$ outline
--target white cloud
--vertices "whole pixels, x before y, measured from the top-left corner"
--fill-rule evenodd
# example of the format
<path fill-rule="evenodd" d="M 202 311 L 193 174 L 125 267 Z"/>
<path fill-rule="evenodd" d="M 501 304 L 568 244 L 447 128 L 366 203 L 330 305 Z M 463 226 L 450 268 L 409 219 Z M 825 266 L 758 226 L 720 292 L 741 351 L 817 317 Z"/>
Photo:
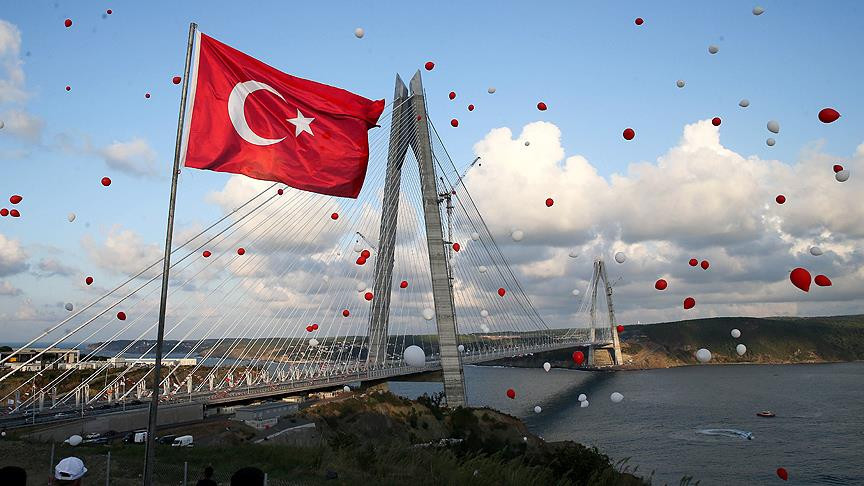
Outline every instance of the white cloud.
<path fill-rule="evenodd" d="M 0 19 L 0 103 L 13 102 L 20 102 L 27 99 L 28 95 L 24 87 L 25 77 L 23 69 L 23 63 L 20 58 L 21 36 L 20 32 L 15 25 L 7 21 Z"/>
<path fill-rule="evenodd" d="M 57 275 L 60 276 L 68 276 L 77 273 L 77 269 L 67 265 L 65 265 L 57 260 L 49 257 L 50 258 L 43 258 L 38 262 L 36 270 L 36 275 L 43 277 L 48 277 Z"/>
<path fill-rule="evenodd" d="M 0 281 L 0 296 L 16 296 L 21 295 L 22 291 L 14 286 L 8 281 Z"/>
<path fill-rule="evenodd" d="M 0 276 L 6 276 L 15 274 L 24 271 L 28 268 L 28 264 L 26 263 L 27 255 L 21 247 L 18 241 L 9 239 L 0 232 Z"/>
<path fill-rule="evenodd" d="M 32 115 L 25 111 L 16 109 L 12 109 L 0 113 L 0 119 L 5 125 L 3 130 L 28 140 L 36 142 L 40 140 L 44 124 L 41 119 Z"/>
<path fill-rule="evenodd" d="M 117 225 L 112 227 L 102 244 L 95 242 L 91 237 L 87 236 L 82 240 L 82 246 L 88 251 L 90 260 L 97 265 L 110 271 L 129 276 L 133 275 L 140 271 L 154 262 L 162 258 L 163 254 L 162 248 L 156 244 L 143 242 L 140 236 L 132 230 Z M 144 276 L 149 276 L 161 272 L 161 266 L 157 266 Z"/>
<path fill-rule="evenodd" d="M 146 140 L 139 138 L 134 138 L 128 141 L 116 141 L 95 151 L 102 157 L 108 166 L 131 175 L 154 177 L 158 175 L 157 160 L 157 155 L 155 151 Z"/>

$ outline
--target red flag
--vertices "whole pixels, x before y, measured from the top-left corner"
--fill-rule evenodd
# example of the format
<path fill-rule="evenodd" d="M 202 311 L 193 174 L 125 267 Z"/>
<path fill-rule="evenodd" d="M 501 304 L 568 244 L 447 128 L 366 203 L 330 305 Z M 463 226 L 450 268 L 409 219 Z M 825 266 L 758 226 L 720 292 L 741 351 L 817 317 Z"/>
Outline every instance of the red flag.
<path fill-rule="evenodd" d="M 184 135 L 185 167 L 242 174 L 257 179 L 280 182 L 302 190 L 337 196 L 356 198 L 361 190 L 366 173 L 369 153 L 367 131 L 375 126 L 384 106 L 384 100 L 372 101 L 342 89 L 295 77 L 279 71 L 206 35 L 199 34 L 197 55 L 190 94 L 192 108 Z"/>

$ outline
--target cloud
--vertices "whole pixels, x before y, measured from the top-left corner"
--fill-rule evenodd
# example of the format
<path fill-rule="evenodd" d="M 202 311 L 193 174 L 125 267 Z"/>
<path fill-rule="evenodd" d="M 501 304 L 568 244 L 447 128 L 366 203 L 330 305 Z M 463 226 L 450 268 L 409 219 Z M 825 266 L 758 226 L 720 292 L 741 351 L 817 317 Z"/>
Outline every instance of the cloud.
<path fill-rule="evenodd" d="M 41 119 L 21 110 L 15 109 L 0 112 L 0 119 L 5 125 L 3 130 L 33 142 L 37 142 L 40 140 L 44 124 Z"/>
<path fill-rule="evenodd" d="M 27 255 L 21 247 L 18 241 L 8 239 L 0 232 L 0 276 L 7 276 L 26 271 L 29 265 L 26 263 Z"/>
<path fill-rule="evenodd" d="M 21 290 L 15 287 L 9 282 L 4 280 L 5 281 L 0 281 L 0 296 L 17 296 L 22 294 Z"/>
<path fill-rule="evenodd" d="M 26 299 L 25 302 L 21 303 L 16 311 L 14 315 L 15 319 L 25 321 L 31 321 L 37 319 L 37 310 L 29 299 Z"/>
<path fill-rule="evenodd" d="M 143 242 L 141 236 L 131 229 L 124 229 L 119 225 L 115 225 L 111 229 L 103 242 L 99 243 L 86 235 L 82 240 L 82 245 L 87 252 L 91 261 L 98 266 L 116 273 L 128 276 L 134 275 L 154 262 L 160 260 L 163 255 L 162 248 L 156 244 Z M 147 276 L 161 272 L 161 266 L 156 265 Z"/>
<path fill-rule="evenodd" d="M 38 276 L 42 277 L 59 276 L 69 276 L 77 273 L 77 269 L 63 264 L 55 259 L 51 258 L 42 258 L 37 265 L 36 271 L 34 273 Z"/>
<path fill-rule="evenodd" d="M 115 141 L 104 147 L 94 150 L 101 157 L 109 167 L 134 176 L 154 177 L 158 176 L 157 159 L 157 154 L 147 141 L 141 138 L 134 138 L 126 142 Z"/>
<path fill-rule="evenodd" d="M 25 77 L 23 69 L 23 63 L 20 58 L 21 36 L 20 32 L 15 25 L 7 21 L 0 19 L 0 103 L 25 101 L 29 96 L 25 89 Z"/>

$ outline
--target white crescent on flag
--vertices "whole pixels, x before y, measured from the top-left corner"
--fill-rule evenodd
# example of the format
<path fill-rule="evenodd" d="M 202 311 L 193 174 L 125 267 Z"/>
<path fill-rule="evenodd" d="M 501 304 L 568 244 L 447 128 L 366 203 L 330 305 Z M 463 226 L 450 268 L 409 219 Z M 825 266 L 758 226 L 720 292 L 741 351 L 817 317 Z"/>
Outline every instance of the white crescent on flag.
<path fill-rule="evenodd" d="M 284 101 L 284 97 L 269 85 L 253 80 L 236 84 L 229 95 L 228 106 L 228 112 L 229 118 L 235 130 L 238 134 L 242 138 L 249 143 L 260 146 L 265 146 L 274 144 L 283 141 L 285 137 L 277 139 L 270 139 L 262 137 L 255 133 L 249 126 L 245 116 L 245 102 L 247 97 L 252 93 L 259 90 L 265 90 L 274 94 Z"/>

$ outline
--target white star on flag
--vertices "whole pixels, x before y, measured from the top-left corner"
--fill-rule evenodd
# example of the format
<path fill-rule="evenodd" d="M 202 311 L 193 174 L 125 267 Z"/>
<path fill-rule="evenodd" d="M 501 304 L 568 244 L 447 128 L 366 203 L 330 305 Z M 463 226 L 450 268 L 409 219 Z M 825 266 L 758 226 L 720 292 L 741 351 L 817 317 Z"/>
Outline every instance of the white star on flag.
<path fill-rule="evenodd" d="M 307 118 L 303 115 L 299 109 L 297 109 L 297 117 L 292 119 L 287 119 L 285 120 L 295 125 L 295 138 L 299 136 L 301 133 L 306 132 L 313 136 L 314 135 L 311 129 L 311 122 L 315 120 L 315 118 Z"/>

